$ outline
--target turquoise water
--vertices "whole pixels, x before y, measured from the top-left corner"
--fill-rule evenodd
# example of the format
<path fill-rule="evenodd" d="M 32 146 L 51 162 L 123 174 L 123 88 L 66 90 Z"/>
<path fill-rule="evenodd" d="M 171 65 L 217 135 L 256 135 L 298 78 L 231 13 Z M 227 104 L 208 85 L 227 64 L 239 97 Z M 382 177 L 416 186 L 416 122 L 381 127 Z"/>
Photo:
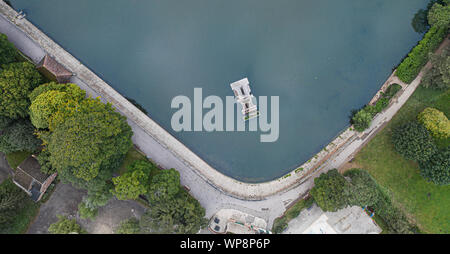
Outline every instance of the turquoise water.
<path fill-rule="evenodd" d="M 248 182 L 262 182 L 277 178 L 302 164 L 322 149 L 347 126 L 350 111 L 367 103 L 390 75 L 393 69 L 422 36 L 414 32 L 410 24 L 416 11 L 426 6 L 427 0 L 249 0 L 149 0 L 145 1 L 133 0 L 12 0 L 13 7 L 26 11 L 27 18 L 100 76 L 121 94 L 134 99 L 146 108 L 152 118 L 211 165 L 221 172 L 236 179 Z M 169 124 L 174 111 L 170 106 L 172 98 L 178 95 L 193 97 L 194 86 L 203 88 L 203 95 L 233 96 L 229 84 L 245 77 L 249 78 L 255 96 L 280 96 L 280 137 L 276 143 L 260 143 L 260 132 L 174 132 Z"/>

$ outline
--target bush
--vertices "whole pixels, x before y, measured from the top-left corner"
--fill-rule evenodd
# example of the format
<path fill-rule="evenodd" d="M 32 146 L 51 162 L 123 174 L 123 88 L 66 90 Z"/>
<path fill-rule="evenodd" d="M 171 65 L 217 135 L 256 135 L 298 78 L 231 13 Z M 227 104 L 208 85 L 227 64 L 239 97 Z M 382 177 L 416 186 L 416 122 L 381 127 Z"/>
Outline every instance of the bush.
<path fill-rule="evenodd" d="M 115 230 L 115 234 L 136 234 L 140 233 L 140 229 L 139 222 L 140 221 L 135 218 L 131 218 L 121 222 L 117 228 Z"/>
<path fill-rule="evenodd" d="M 49 228 L 48 227 L 48 232 L 52 234 L 73 234 L 73 233 L 77 234 L 81 234 L 88 233 L 83 229 L 82 229 L 80 225 L 77 223 L 75 219 L 69 219 L 65 216 L 58 215 L 58 221 L 55 223 L 51 224 Z"/>
<path fill-rule="evenodd" d="M 426 33 L 424 37 L 419 43 L 408 55 L 399 66 L 397 69 L 396 75 L 404 82 L 409 84 L 415 79 L 421 70 L 427 62 L 429 58 L 429 53 L 434 51 L 439 45 L 443 40 L 447 34 L 447 29 L 434 26 Z"/>
<path fill-rule="evenodd" d="M 80 217 L 80 218 L 85 219 L 93 219 L 97 216 L 98 212 L 98 209 L 96 208 L 93 209 L 86 206 L 86 203 L 82 201 L 78 206 L 78 210 Z"/>
<path fill-rule="evenodd" d="M 426 179 L 438 185 L 446 185 L 450 184 L 450 147 L 448 147 L 440 151 L 435 154 L 426 162 L 420 163 L 421 175 Z"/>
<path fill-rule="evenodd" d="M 391 84 L 386 90 L 384 94 L 383 92 L 383 98 L 388 98 L 390 99 L 396 95 L 402 88 L 402 86 L 398 84 L 394 83 L 395 84 Z"/>
<path fill-rule="evenodd" d="M 427 161 L 436 151 L 436 147 L 431 136 L 425 127 L 419 123 L 415 121 L 404 124 L 398 127 L 393 130 L 392 140 L 394 145 L 395 150 L 405 158 L 410 160 L 414 160 L 419 162 L 423 161 Z"/>
<path fill-rule="evenodd" d="M 450 122 L 443 112 L 433 108 L 427 108 L 418 115 L 418 121 L 425 126 L 426 129 L 435 137 L 441 139 L 445 139 L 450 137 Z"/>

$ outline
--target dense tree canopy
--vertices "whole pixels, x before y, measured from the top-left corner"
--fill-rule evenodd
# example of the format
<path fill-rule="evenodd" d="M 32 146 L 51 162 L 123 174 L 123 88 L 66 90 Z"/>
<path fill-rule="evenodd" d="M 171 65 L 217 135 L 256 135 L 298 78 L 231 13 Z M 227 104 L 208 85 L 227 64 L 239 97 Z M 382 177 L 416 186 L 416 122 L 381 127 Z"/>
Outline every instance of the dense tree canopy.
<path fill-rule="evenodd" d="M 155 171 L 155 166 L 147 160 L 138 160 L 133 163 L 127 168 L 127 172 L 119 176 L 112 179 L 115 187 L 112 192 L 119 200 L 136 199 L 141 195 L 147 194 L 149 188 L 150 180 L 150 175 L 153 169 Z"/>
<path fill-rule="evenodd" d="M 398 127 L 393 130 L 392 140 L 396 151 L 407 159 L 418 161 L 427 161 L 430 157 L 436 151 L 436 147 L 432 138 L 428 131 L 424 126 L 417 122 L 413 121 L 405 124 Z"/>
<path fill-rule="evenodd" d="M 29 198 L 26 193 L 19 188 L 10 180 L 7 180 L 0 185 L 0 232 L 4 230 L 14 218 L 17 211 L 21 209 L 25 203 L 24 200 Z"/>
<path fill-rule="evenodd" d="M 432 66 L 426 73 L 423 78 L 421 84 L 423 86 L 435 89 L 444 90 L 450 88 L 450 46 L 447 46 L 441 53 L 433 54 L 431 55 L 430 59 Z"/>
<path fill-rule="evenodd" d="M 141 218 L 140 225 L 142 233 L 153 234 L 170 234 L 174 233 L 179 234 L 194 234 L 198 232 L 202 226 L 206 225 L 205 212 L 204 208 L 199 203 L 199 202 L 184 191 L 180 191 L 175 197 L 151 203 L 151 207 L 147 210 Z"/>
<path fill-rule="evenodd" d="M 311 189 L 310 193 L 313 197 L 317 204 L 322 210 L 334 212 L 345 207 L 349 205 L 349 201 L 351 197 L 349 192 L 350 188 L 350 183 L 335 169 L 334 169 L 322 174 L 317 178 L 314 179 L 315 186 Z"/>
<path fill-rule="evenodd" d="M 159 200 L 163 200 L 172 198 L 179 193 L 181 187 L 180 184 L 180 176 L 179 172 L 174 169 L 170 169 L 166 170 L 162 170 L 156 175 L 152 178 L 149 190 L 149 200 L 155 201 Z"/>
<path fill-rule="evenodd" d="M 75 219 L 68 219 L 67 217 L 58 215 L 58 221 L 50 225 L 49 229 L 48 227 L 48 232 L 52 234 L 74 234 L 72 233 L 83 234 L 87 232 L 83 229 L 81 227 L 76 221 Z"/>
<path fill-rule="evenodd" d="M 113 178 L 112 180 L 115 186 L 115 187 L 111 192 L 120 200 L 137 199 L 139 196 L 147 193 L 148 186 L 148 182 L 149 174 L 141 170 L 136 170 L 134 171 L 128 172 L 120 176 Z"/>
<path fill-rule="evenodd" d="M 13 122 L 3 130 L 3 134 L 0 137 L 0 151 L 5 153 L 9 153 L 19 151 L 37 151 L 43 141 L 40 140 L 34 135 L 35 129 L 31 123 L 26 119 L 20 119 Z"/>
<path fill-rule="evenodd" d="M 3 65 L 3 70 L 0 71 L 0 115 L 6 116 L 13 119 L 28 117 L 28 108 L 30 104 L 28 96 L 31 91 L 40 84 L 42 83 L 42 77 L 33 64 L 26 62 L 21 62 L 17 63 L 12 63 L 7 65 Z"/>
<path fill-rule="evenodd" d="M 5 34 L 0 33 L 0 68 L 3 64 L 7 64 L 12 63 L 16 61 L 18 56 L 18 52 L 13 44 L 10 42 Z"/>
<path fill-rule="evenodd" d="M 437 3 L 435 3 L 428 13 L 428 21 L 430 25 L 435 26 L 442 28 L 447 28 L 447 30 L 450 26 L 450 4 L 449 6 L 450 1 L 448 0 L 443 0 L 443 4 Z"/>
<path fill-rule="evenodd" d="M 77 85 L 73 84 L 59 84 L 53 85 L 51 83 L 40 86 L 33 91 L 29 96 L 31 101 L 30 112 L 30 117 L 31 121 L 36 128 L 43 129 L 47 129 L 49 126 L 49 121 L 52 116 L 64 105 L 70 101 L 78 103 L 85 98 L 85 92 L 78 87 Z M 54 87 L 54 90 L 46 90 L 53 87 Z"/>
<path fill-rule="evenodd" d="M 427 162 L 420 163 L 421 175 L 426 179 L 436 184 L 441 185 L 446 185 L 450 184 L 450 146 L 433 155 Z"/>
<path fill-rule="evenodd" d="M 131 140 L 132 132 L 124 117 L 115 111 L 110 104 L 104 104 L 98 99 L 89 98 L 82 101 L 66 114 L 64 120 L 58 122 L 53 131 L 48 137 L 47 141 L 51 164 L 56 168 L 58 172 L 64 171 L 84 180 L 89 181 L 97 177 L 100 171 L 107 171 L 111 172 L 119 167 L 124 157 L 130 148 L 132 144 Z"/>

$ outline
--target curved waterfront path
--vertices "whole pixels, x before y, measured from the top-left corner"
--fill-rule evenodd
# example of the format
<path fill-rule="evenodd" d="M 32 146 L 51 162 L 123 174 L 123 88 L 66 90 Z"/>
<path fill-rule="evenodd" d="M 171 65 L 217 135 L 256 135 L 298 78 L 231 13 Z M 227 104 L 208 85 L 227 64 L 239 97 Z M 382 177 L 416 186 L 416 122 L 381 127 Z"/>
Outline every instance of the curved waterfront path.
<path fill-rule="evenodd" d="M 10 40 L 37 64 L 47 52 L 76 74 L 70 81 L 77 84 L 94 97 L 101 96 L 103 100 L 111 102 L 117 110 L 128 118 L 128 122 L 134 131 L 133 142 L 150 158 L 164 168 L 175 168 L 180 172 L 182 184 L 189 187 L 191 194 L 206 208 L 206 217 L 211 217 L 214 213 L 223 208 L 233 208 L 266 219 L 271 227 L 274 219 L 282 214 L 290 203 L 306 194 L 313 185 L 313 179 L 322 173 L 334 168 L 338 168 L 345 163 L 385 125 L 407 100 L 419 84 L 422 74 L 408 86 L 401 84 L 404 88 L 401 94 L 391 106 L 383 112 L 376 116 L 370 128 L 363 133 L 359 134 L 348 129 L 316 157 L 304 165 L 304 169 L 298 173 L 292 172 L 291 176 L 261 184 L 249 184 L 240 182 L 225 176 L 212 168 L 169 134 L 158 125 L 142 113 L 77 60 L 26 20 L 15 20 L 16 12 L 0 0 L 0 32 L 7 34 Z"/>

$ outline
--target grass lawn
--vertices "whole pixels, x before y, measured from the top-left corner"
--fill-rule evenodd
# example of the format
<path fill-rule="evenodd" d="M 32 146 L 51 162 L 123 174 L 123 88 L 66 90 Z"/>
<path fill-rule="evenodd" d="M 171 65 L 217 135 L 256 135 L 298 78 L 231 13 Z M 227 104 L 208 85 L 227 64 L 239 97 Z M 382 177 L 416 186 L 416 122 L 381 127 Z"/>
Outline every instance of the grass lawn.
<path fill-rule="evenodd" d="M 121 166 L 118 171 L 118 174 L 121 175 L 126 172 L 128 166 L 130 165 L 137 160 L 147 160 L 146 156 L 145 156 L 138 151 L 133 145 L 128 152 Z"/>
<path fill-rule="evenodd" d="M 418 114 L 427 107 L 433 107 L 445 113 L 448 118 L 450 115 L 450 90 L 442 92 L 424 88 L 420 86 L 388 125 L 371 141 L 356 155 L 355 162 L 370 173 L 380 185 L 388 189 L 394 202 L 415 222 L 422 232 L 427 233 L 450 233 L 450 186 L 438 186 L 423 179 L 420 175 L 418 166 L 415 162 L 406 160 L 395 151 L 391 141 L 392 128 L 415 119 Z M 449 145 L 449 139 L 436 141 L 441 148 Z"/>
<path fill-rule="evenodd" d="M 31 155 L 31 152 L 25 151 L 21 151 L 12 153 L 6 155 L 6 158 L 10 167 L 14 170 L 16 169 L 18 165 Z"/>

